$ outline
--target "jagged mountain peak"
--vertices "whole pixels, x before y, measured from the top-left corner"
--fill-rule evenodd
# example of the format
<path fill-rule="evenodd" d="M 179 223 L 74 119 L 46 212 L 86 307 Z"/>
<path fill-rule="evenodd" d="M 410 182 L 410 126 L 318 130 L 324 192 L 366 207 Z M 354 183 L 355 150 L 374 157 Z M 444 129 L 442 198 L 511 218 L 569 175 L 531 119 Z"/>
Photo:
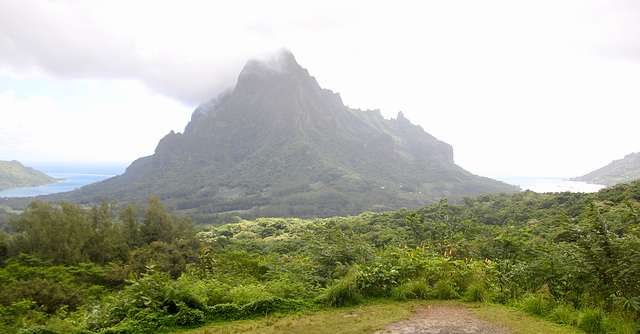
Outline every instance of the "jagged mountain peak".
<path fill-rule="evenodd" d="M 297 62 L 292 52 L 287 49 L 282 49 L 263 57 L 250 59 L 241 72 L 239 76 L 241 77 L 251 75 L 281 74 L 294 72 L 301 68 Z"/>
<path fill-rule="evenodd" d="M 153 156 L 140 159 L 133 163 L 121 177 L 85 188 L 84 193 L 99 192 L 100 196 L 119 201 L 153 195 L 161 196 L 170 206 L 191 212 L 199 222 L 219 213 L 279 216 L 321 217 L 396 209 L 401 207 L 414 208 L 447 197 L 454 200 L 483 193 L 513 192 L 518 189 L 500 182 L 476 176 L 454 164 L 452 147 L 425 132 L 419 125 L 413 125 L 400 111 L 396 119 L 387 120 L 378 112 L 355 110 L 344 105 L 339 95 L 320 87 L 314 77 L 297 63 L 291 51 L 285 49 L 271 56 L 250 60 L 239 75 L 235 89 L 197 108 L 183 134 L 170 133 L 160 141 Z"/>

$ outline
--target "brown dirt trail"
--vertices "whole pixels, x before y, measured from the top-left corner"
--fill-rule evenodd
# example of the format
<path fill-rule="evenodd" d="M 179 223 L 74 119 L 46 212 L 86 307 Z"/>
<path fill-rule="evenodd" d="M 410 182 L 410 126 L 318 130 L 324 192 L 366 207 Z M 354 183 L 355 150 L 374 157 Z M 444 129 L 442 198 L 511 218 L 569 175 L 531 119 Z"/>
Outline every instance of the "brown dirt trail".
<path fill-rule="evenodd" d="M 425 306 L 416 308 L 416 314 L 412 315 L 409 319 L 391 324 L 384 329 L 375 332 L 375 334 L 475 334 L 506 334 L 511 332 L 506 328 L 488 321 L 480 319 L 469 313 L 468 308 L 462 307 L 434 306 Z"/>

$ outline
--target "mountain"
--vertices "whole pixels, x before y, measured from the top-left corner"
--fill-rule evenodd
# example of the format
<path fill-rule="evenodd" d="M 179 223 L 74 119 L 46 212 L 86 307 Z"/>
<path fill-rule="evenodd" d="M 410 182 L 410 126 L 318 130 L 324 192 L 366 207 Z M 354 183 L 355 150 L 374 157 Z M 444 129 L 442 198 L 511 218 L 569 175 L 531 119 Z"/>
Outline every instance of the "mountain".
<path fill-rule="evenodd" d="M 4 189 L 13 188 L 30 187 L 44 185 L 57 182 L 58 180 L 40 171 L 34 169 L 30 167 L 26 167 L 19 162 L 14 160 L 15 161 L 0 161 L 0 190 Z"/>
<path fill-rule="evenodd" d="M 622 183 L 631 183 L 632 181 L 640 179 L 640 152 L 627 154 L 623 159 L 613 161 L 609 164 L 603 167 L 585 175 L 571 179 L 574 181 L 581 181 L 594 184 L 601 184 L 610 187 Z"/>
<path fill-rule="evenodd" d="M 519 188 L 501 182 L 471 174 L 454 163 L 452 147 L 427 133 L 419 126 L 413 124 L 400 112 L 395 119 L 385 120 L 379 110 L 354 110 L 344 105 L 339 94 L 320 87 L 315 78 L 297 63 L 291 51 L 284 50 L 270 60 L 250 60 L 239 75 L 235 88 L 196 108 L 184 133 L 170 133 L 161 139 L 153 155 L 138 159 L 128 167 L 124 174 L 81 189 L 71 194 L 76 201 L 95 201 L 102 197 L 124 201 L 142 201 L 146 196 L 157 195 L 170 207 L 190 213 L 197 220 L 210 220 L 218 214 L 269 216 L 325 217 L 360 213 L 364 211 L 386 211 L 403 207 L 414 208 L 436 202 L 443 196 L 455 200 L 484 193 L 517 192 Z"/>

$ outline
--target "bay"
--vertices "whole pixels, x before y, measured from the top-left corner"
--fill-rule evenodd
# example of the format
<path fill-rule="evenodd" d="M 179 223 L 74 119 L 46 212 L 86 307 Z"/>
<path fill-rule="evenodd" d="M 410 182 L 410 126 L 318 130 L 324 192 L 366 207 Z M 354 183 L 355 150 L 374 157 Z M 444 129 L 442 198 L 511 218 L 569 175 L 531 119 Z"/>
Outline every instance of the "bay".
<path fill-rule="evenodd" d="M 89 184 L 101 181 L 116 175 L 83 173 L 46 173 L 54 178 L 63 179 L 58 182 L 46 185 L 34 187 L 12 188 L 0 191 L 0 198 L 19 197 L 33 197 L 41 195 L 46 195 L 63 192 L 68 192 Z"/>
<path fill-rule="evenodd" d="M 555 192 L 574 192 L 591 193 L 596 192 L 606 187 L 603 185 L 591 184 L 579 181 L 568 181 L 569 177 L 530 177 L 508 176 L 496 176 L 492 178 L 511 184 L 520 186 L 522 190 L 529 190 L 540 193 Z"/>

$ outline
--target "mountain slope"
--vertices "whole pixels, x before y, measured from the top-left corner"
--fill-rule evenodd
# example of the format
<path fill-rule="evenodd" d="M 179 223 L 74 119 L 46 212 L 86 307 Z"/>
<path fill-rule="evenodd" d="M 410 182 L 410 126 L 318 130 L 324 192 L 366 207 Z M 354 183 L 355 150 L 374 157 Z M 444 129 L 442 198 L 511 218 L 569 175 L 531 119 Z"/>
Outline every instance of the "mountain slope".
<path fill-rule="evenodd" d="M 44 185 L 57 182 L 56 179 L 40 171 L 34 169 L 30 167 L 26 167 L 19 162 L 14 160 L 15 161 L 0 161 L 0 190 L 4 189 L 13 188 L 30 187 Z"/>
<path fill-rule="evenodd" d="M 588 183 L 605 185 L 609 187 L 622 183 L 631 183 L 632 181 L 640 179 L 640 152 L 627 154 L 623 159 L 615 160 L 603 167 L 585 175 L 572 179 L 575 181 L 583 181 Z"/>
<path fill-rule="evenodd" d="M 396 119 L 387 120 L 377 111 L 361 111 L 346 107 L 338 94 L 320 87 L 314 77 L 299 65 L 288 50 L 267 61 L 250 61 L 241 72 L 234 90 L 198 107 L 184 133 L 170 133 L 159 142 L 154 155 L 136 160 L 123 175 L 84 188 L 71 195 L 77 200 L 95 201 L 101 197 L 123 201 L 141 201 L 144 196 L 159 195 L 170 206 L 190 213 L 199 220 L 221 213 L 269 216 L 323 217 L 419 206 L 435 202 L 445 196 L 454 200 L 483 193 L 516 192 L 518 188 L 491 179 L 475 176 L 454 164 L 452 147 L 428 134 L 419 126 L 412 124 L 400 112 Z"/>

